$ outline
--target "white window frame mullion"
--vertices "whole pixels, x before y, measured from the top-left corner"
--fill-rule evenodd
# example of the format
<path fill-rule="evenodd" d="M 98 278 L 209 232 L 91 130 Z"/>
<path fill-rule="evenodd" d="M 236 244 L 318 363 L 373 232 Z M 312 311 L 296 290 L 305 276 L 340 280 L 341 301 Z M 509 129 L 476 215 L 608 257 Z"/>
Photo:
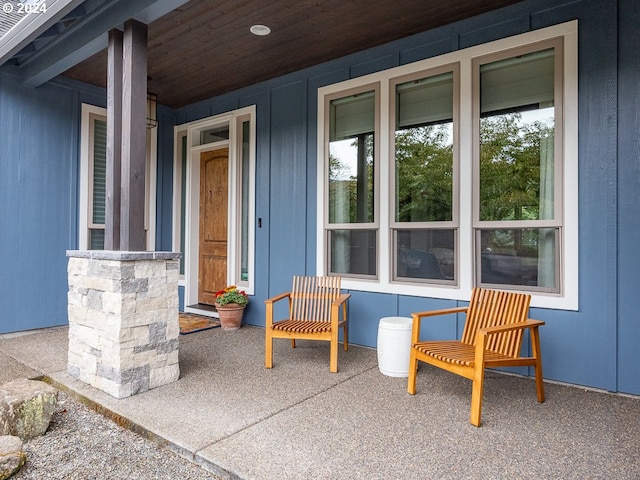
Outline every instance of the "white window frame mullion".
<path fill-rule="evenodd" d="M 327 105 L 328 101 L 325 94 L 319 88 L 317 99 L 318 106 L 317 111 L 316 174 L 317 183 L 316 202 L 318 214 L 316 216 L 316 243 L 317 247 L 316 256 L 316 274 L 320 276 L 326 275 L 328 270 L 327 259 L 328 246 L 327 243 L 327 234 L 325 230 L 326 218 L 328 214 L 328 210 L 326 202 L 328 201 L 327 188 L 327 171 L 328 167 L 327 162 L 326 143 L 326 136 L 329 129 L 329 117 Z"/>
<path fill-rule="evenodd" d="M 377 172 L 376 185 L 378 193 L 376 197 L 376 214 L 378 228 L 377 235 L 378 240 L 377 257 L 378 273 L 377 278 L 380 283 L 385 284 L 391 282 L 393 265 L 392 258 L 393 245 L 390 225 L 391 205 L 393 193 L 388 180 L 391 172 L 391 166 L 395 158 L 394 144 L 390 139 L 388 132 L 394 129 L 390 123 L 396 115 L 391 115 L 390 98 L 388 84 L 379 88 L 379 98 L 376 104 L 376 126 L 378 130 L 375 137 L 379 143 L 379 147 L 376 151 L 378 155 L 377 162 Z"/>
<path fill-rule="evenodd" d="M 473 163 L 474 154 L 473 137 L 473 93 L 472 60 L 469 56 L 461 59 L 459 65 L 460 78 L 459 135 L 459 159 L 460 165 L 458 177 L 459 181 L 459 203 L 458 216 L 459 220 L 458 241 L 459 250 L 458 255 L 459 290 L 464 298 L 468 298 L 472 288 L 475 269 L 473 231 L 473 199 L 474 183 L 473 178 L 474 174 Z"/>
<path fill-rule="evenodd" d="M 564 98 L 563 107 L 563 163 L 562 167 L 563 181 L 563 203 L 564 201 L 561 253 L 563 260 L 563 268 L 560 279 L 564 287 L 564 303 L 577 311 L 579 304 L 579 257 L 578 253 L 579 243 L 579 231 L 578 218 L 579 206 L 578 183 L 579 174 L 578 163 L 578 53 L 578 41 L 577 22 L 570 22 L 574 27 L 564 34 L 564 41 L 563 48 L 564 52 L 563 91 Z"/>

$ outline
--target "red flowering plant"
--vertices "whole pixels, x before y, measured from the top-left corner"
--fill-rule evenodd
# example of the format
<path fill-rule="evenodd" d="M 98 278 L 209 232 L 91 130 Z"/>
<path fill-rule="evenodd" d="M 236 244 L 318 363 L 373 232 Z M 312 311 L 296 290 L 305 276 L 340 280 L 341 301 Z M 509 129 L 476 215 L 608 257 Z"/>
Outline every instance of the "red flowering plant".
<path fill-rule="evenodd" d="M 226 287 L 225 289 L 216 292 L 216 296 L 215 303 L 222 306 L 235 303 L 243 307 L 247 305 L 249 301 L 248 294 L 244 291 L 239 289 L 234 285 Z"/>

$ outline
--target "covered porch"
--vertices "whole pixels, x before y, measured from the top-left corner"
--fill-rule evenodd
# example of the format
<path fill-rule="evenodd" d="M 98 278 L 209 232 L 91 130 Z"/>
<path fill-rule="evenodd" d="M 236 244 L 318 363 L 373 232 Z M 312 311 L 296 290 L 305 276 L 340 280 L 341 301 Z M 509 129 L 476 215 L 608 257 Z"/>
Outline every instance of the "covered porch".
<path fill-rule="evenodd" d="M 263 368 L 264 329 L 248 326 L 232 333 L 217 328 L 180 337 L 181 378 L 176 382 L 121 400 L 73 379 L 67 372 L 67 327 L 62 327 L 25 334 L 0 336 L 0 384 L 15 378 L 44 376 L 55 386 L 77 397 L 134 430 L 226 479 L 282 479 L 543 478 L 637 478 L 640 474 L 637 439 L 640 435 L 640 403 L 638 399 L 546 382 L 547 401 L 539 405 L 535 400 L 533 379 L 497 373 L 489 374 L 485 387 L 483 427 L 479 430 L 468 423 L 470 381 L 426 366 L 418 373 L 418 395 L 406 394 L 406 379 L 384 376 L 378 369 L 375 349 L 353 346 L 340 356 L 340 372 L 331 375 L 325 365 L 329 346 L 319 342 L 300 342 L 294 351 L 287 341 L 276 342 L 274 369 Z"/>
<path fill-rule="evenodd" d="M 640 331 L 638 321 L 638 180 L 638 36 L 634 34 L 640 7 L 632 0 L 557 2 L 542 0 L 446 3 L 428 1 L 374 2 L 392 7 L 388 13 L 367 2 L 275 2 L 254 12 L 250 1 L 236 12 L 233 0 L 220 2 L 143 0 L 95 2 L 63 0 L 53 29 L 43 25 L 0 52 L 0 123 L 4 129 L 0 183 L 0 244 L 7 253 L 0 275 L 0 333 L 64 325 L 68 320 L 65 250 L 87 248 L 89 197 L 83 196 L 84 169 L 90 158 L 83 152 L 84 107 L 100 108 L 107 122 L 108 74 L 107 34 L 131 19 L 148 26 L 148 43 L 137 52 L 147 54 L 148 72 L 135 74 L 143 93 L 134 95 L 139 115 L 148 91 L 157 94 L 157 151 L 149 163 L 156 168 L 148 194 L 133 185 L 139 205 L 150 198 L 149 246 L 126 247 L 161 252 L 180 252 L 180 218 L 189 217 L 185 231 L 197 232 L 198 216 L 181 214 L 180 182 L 182 141 L 199 156 L 221 116 L 253 107 L 255 119 L 255 195 L 251 236 L 255 271 L 247 277 L 253 298 L 243 329 L 230 336 L 218 329 L 179 338 L 180 379 L 120 401 L 68 375 L 68 327 L 0 338 L 0 381 L 44 375 L 57 385 L 207 469 L 234 478 L 638 478 L 639 399 L 602 392 L 640 393 L 637 356 Z M 293 352 L 286 342 L 276 345 L 274 370 L 264 370 L 264 299 L 287 289 L 293 274 L 315 273 L 326 256 L 319 244 L 319 180 L 319 89 L 436 58 L 440 65 L 450 54 L 579 21 L 578 49 L 569 58 L 576 68 L 579 139 L 574 154 L 580 170 L 566 178 L 579 202 L 564 218 L 579 220 L 579 249 L 570 250 L 578 271 L 565 281 L 580 294 L 577 305 L 535 305 L 533 315 L 546 321 L 542 342 L 547 392 L 546 403 L 536 404 L 532 379 L 494 374 L 485 383 L 484 428 L 477 430 L 468 423 L 469 382 L 425 366 L 418 374 L 418 396 L 406 394 L 406 380 L 386 377 L 378 372 L 374 346 L 377 318 L 457 305 L 467 292 L 446 286 L 426 295 L 396 284 L 397 291 L 351 285 L 350 336 L 357 345 L 340 358 L 340 373 L 328 374 L 326 345 L 304 344 Z M 178 280 L 180 309 L 192 304 L 188 270 Z M 261 23 L 273 26 L 272 35 L 253 38 L 247 27 Z M 326 45 L 326 35 L 340 41 L 326 56 L 310 56 Z M 138 129 L 122 118 L 122 130 L 145 132 L 141 119 Z M 21 133 L 32 127 L 43 134 L 41 142 Z M 445 326 L 436 333 L 455 337 L 456 327 Z M 472 229 L 471 203 L 461 210 Z M 199 184 L 193 180 L 191 189 L 194 212 Z M 467 281 L 472 280 L 474 263 L 465 263 Z M 196 266 L 198 245 L 190 251 Z M 551 381 L 585 386 L 575 389 Z M 55 41 L 39 36 L 59 33 Z M 236 283 L 229 273 L 225 283 Z"/>

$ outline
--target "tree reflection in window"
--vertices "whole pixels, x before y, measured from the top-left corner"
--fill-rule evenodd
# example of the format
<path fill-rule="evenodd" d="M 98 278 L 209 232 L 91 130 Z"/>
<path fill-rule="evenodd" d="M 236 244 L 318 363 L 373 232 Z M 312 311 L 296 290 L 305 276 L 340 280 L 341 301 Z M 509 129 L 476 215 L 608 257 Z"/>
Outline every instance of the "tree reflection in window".
<path fill-rule="evenodd" d="M 451 221 L 453 209 L 453 154 L 452 123 L 404 129 L 396 132 L 396 222 L 418 222 Z"/>
<path fill-rule="evenodd" d="M 553 189 L 554 181 L 553 152 L 554 138 L 553 107 L 544 109 L 535 110 L 537 120 L 526 120 L 533 117 L 530 112 L 516 112 L 482 118 L 480 122 L 480 221 L 531 220 L 544 220 L 553 218 Z"/>

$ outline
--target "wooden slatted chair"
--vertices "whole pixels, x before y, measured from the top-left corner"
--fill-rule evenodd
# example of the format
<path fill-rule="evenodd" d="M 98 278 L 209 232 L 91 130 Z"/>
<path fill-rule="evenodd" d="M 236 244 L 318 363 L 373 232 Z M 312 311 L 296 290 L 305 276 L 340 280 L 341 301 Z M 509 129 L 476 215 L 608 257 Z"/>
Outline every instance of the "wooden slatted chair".
<path fill-rule="evenodd" d="M 350 294 L 341 294 L 340 277 L 318 277 L 294 276 L 292 290 L 266 300 L 266 329 L 265 368 L 272 368 L 273 361 L 273 338 L 290 338 L 294 349 L 296 339 L 324 340 L 330 342 L 330 372 L 338 372 L 338 337 L 339 327 L 343 329 L 344 351 L 348 349 L 347 313 L 346 306 Z M 289 318 L 275 322 L 273 318 L 273 307 L 274 303 L 285 298 L 289 298 Z"/>
<path fill-rule="evenodd" d="M 527 319 L 531 295 L 476 288 L 474 288 L 468 307 L 455 308 L 413 313 L 412 341 L 409 367 L 408 390 L 409 394 L 415 394 L 418 360 L 427 363 L 467 378 L 473 381 L 472 392 L 470 422 L 476 426 L 480 426 L 485 368 L 509 366 L 534 366 L 535 372 L 538 402 L 544 402 L 544 392 L 539 334 L 538 329 L 545 322 Z M 461 340 L 457 341 L 419 341 L 422 318 L 426 317 L 466 312 L 466 321 Z M 532 347 L 532 357 L 520 356 L 523 333 L 525 329 L 529 329 Z"/>

